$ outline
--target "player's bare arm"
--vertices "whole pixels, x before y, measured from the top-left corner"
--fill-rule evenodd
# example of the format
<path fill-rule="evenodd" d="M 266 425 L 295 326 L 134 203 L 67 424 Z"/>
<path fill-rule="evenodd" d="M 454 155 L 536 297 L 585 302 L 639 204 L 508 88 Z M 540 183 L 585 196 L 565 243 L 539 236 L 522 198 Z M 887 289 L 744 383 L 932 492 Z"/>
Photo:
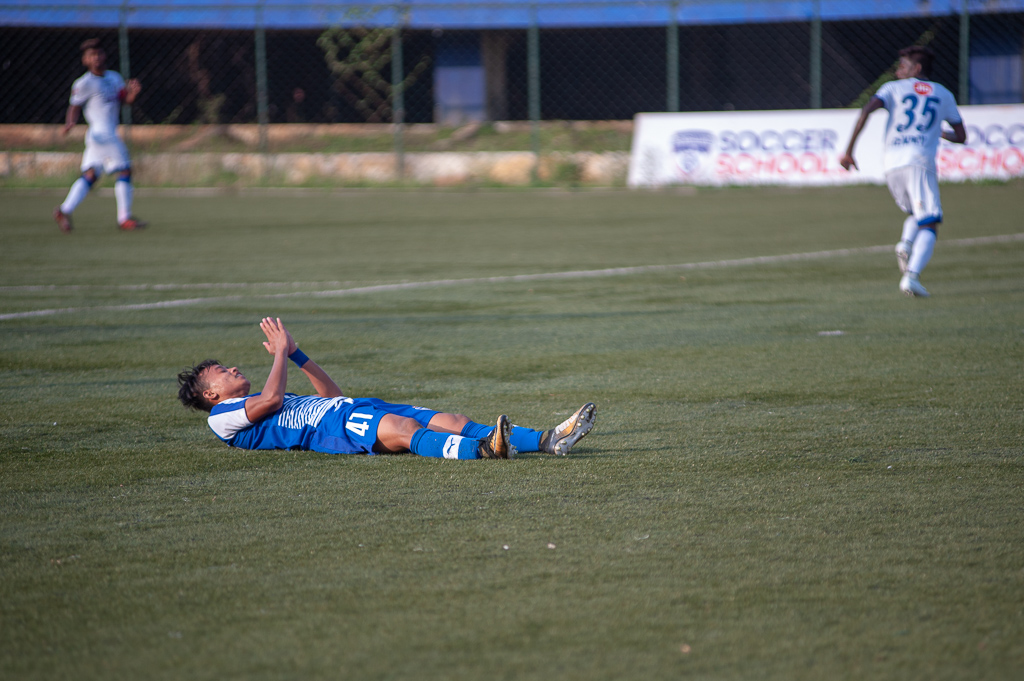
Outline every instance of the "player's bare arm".
<path fill-rule="evenodd" d="M 65 122 L 63 127 L 61 130 L 61 135 L 66 136 L 75 126 L 78 122 L 81 112 L 81 106 L 74 105 L 70 105 L 66 113 Z"/>
<path fill-rule="evenodd" d="M 260 394 L 246 401 L 245 408 L 247 418 L 254 423 L 277 412 L 283 405 L 287 381 L 287 368 L 289 341 L 289 336 L 280 320 L 267 317 L 260 322 L 260 327 L 268 339 L 263 345 L 274 355 L 273 366 L 263 389 Z"/>
<path fill-rule="evenodd" d="M 870 114 L 884 106 L 882 100 L 876 97 L 872 97 L 865 105 L 862 109 L 855 125 L 847 148 L 845 152 L 840 158 L 840 165 L 845 169 L 849 171 L 851 167 L 857 168 L 856 162 L 853 156 L 853 152 L 858 138 L 862 131 Z"/>
<path fill-rule="evenodd" d="M 320 397 L 342 397 L 343 393 L 333 380 L 314 360 L 310 359 L 300 368 L 307 377 Z"/>
<path fill-rule="evenodd" d="M 966 130 L 963 123 L 952 124 L 952 131 L 944 130 L 941 134 L 942 138 L 952 143 L 959 144 L 963 144 L 966 142 L 967 136 Z"/>
<path fill-rule="evenodd" d="M 342 397 L 343 393 L 334 381 L 315 361 L 307 358 L 300 368 L 309 380 L 320 397 Z M 291 355 L 297 351 L 298 347 L 289 331 L 284 328 L 288 341 L 288 348 L 287 355 Z M 268 342 L 262 343 L 270 354 L 274 354 Z"/>

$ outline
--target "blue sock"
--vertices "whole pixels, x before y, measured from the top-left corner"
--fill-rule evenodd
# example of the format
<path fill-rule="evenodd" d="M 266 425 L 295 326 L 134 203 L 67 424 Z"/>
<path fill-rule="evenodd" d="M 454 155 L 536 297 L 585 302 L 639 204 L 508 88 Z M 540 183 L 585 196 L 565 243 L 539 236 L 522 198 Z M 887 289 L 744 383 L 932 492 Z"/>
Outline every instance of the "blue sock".
<path fill-rule="evenodd" d="M 539 452 L 539 444 L 544 432 L 514 425 L 511 429 L 510 443 L 520 452 Z M 487 426 L 470 421 L 462 430 L 460 435 L 481 440 L 487 437 L 494 431 L 495 426 Z"/>
<path fill-rule="evenodd" d="M 539 431 L 528 428 L 513 425 L 511 430 L 510 443 L 520 452 L 538 452 L 540 441 L 543 435 L 543 431 Z"/>
<path fill-rule="evenodd" d="M 470 438 L 447 433 L 438 433 L 421 427 L 414 435 L 411 440 L 410 449 L 415 454 L 427 457 L 455 459 L 478 459 L 479 439 Z"/>
<path fill-rule="evenodd" d="M 461 436 L 478 439 L 483 439 L 489 436 L 493 431 L 496 426 L 488 426 L 470 421 L 462 430 L 460 434 Z"/>

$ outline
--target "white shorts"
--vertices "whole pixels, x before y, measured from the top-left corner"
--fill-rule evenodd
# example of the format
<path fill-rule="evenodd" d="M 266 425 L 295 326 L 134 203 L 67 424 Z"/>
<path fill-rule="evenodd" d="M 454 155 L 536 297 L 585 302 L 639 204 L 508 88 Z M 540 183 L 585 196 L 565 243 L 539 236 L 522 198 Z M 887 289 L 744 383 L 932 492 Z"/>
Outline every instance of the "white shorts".
<path fill-rule="evenodd" d="M 83 172 L 93 168 L 101 173 L 111 174 L 131 168 L 128 150 L 123 141 L 116 135 L 99 137 L 95 138 L 90 132 L 86 137 L 86 143 L 81 166 Z"/>
<path fill-rule="evenodd" d="M 942 210 L 936 173 L 920 166 L 904 166 L 887 172 L 885 176 L 890 192 L 899 208 L 916 219 L 919 225 L 923 226 L 942 222 Z"/>

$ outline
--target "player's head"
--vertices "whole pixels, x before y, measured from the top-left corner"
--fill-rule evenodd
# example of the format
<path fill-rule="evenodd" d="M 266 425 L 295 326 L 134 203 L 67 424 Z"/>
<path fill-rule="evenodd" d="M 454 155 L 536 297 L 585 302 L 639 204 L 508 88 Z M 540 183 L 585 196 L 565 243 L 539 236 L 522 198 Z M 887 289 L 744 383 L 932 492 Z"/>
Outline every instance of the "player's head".
<path fill-rule="evenodd" d="M 915 45 L 901 49 L 899 53 L 900 60 L 895 74 L 898 79 L 917 77 L 927 79 L 931 77 L 932 66 L 935 56 L 933 51 L 927 47 Z"/>
<path fill-rule="evenodd" d="M 248 395 L 251 384 L 236 367 L 226 368 L 216 360 L 208 359 L 178 374 L 179 392 L 179 399 L 185 407 L 209 412 L 214 405 L 226 399 Z"/>
<path fill-rule="evenodd" d="M 90 71 L 96 73 L 101 73 L 105 70 L 106 62 L 106 54 L 99 38 L 93 38 L 85 41 L 80 45 L 82 64 Z"/>

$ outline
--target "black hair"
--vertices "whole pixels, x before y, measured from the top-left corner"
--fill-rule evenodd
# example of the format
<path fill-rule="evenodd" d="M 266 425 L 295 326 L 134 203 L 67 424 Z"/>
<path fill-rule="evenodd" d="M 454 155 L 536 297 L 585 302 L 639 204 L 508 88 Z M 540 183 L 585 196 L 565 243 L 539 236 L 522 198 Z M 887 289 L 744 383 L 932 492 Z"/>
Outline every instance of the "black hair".
<path fill-rule="evenodd" d="M 932 65 L 935 58 L 934 52 L 928 47 L 917 45 L 902 48 L 898 53 L 900 57 L 904 57 L 913 62 L 920 65 L 921 69 L 920 75 L 930 79 L 932 69 Z"/>
<path fill-rule="evenodd" d="M 98 38 L 91 38 L 82 42 L 80 46 L 80 51 L 84 53 L 86 51 L 90 49 L 98 49 L 102 50 L 101 40 Z"/>
<path fill-rule="evenodd" d="M 184 407 L 209 412 L 213 406 L 203 395 L 203 390 L 207 387 L 205 381 L 201 376 L 207 368 L 221 364 L 217 359 L 206 359 L 200 363 L 178 374 L 179 391 L 178 396 Z"/>

